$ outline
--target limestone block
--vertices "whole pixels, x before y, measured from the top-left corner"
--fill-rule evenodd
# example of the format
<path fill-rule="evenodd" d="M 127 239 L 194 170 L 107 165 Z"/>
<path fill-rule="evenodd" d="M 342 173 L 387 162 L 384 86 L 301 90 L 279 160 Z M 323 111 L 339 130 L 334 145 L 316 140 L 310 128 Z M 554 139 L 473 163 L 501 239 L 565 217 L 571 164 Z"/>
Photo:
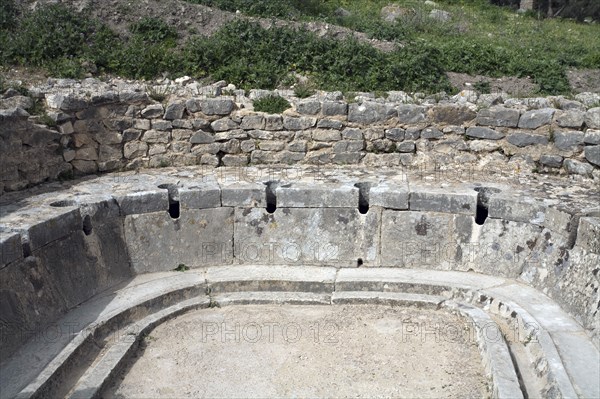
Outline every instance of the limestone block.
<path fill-rule="evenodd" d="M 167 131 L 149 130 L 144 133 L 144 134 L 142 138 L 142 141 L 149 143 L 168 143 L 170 138 L 170 132 Z"/>
<path fill-rule="evenodd" d="M 437 139 L 443 137 L 444 134 L 438 129 L 434 127 L 430 127 L 423 129 L 421 132 L 421 137 L 425 139 Z"/>
<path fill-rule="evenodd" d="M 342 136 L 344 140 L 363 140 L 363 134 L 362 130 L 354 128 L 347 128 L 342 131 Z"/>
<path fill-rule="evenodd" d="M 182 209 L 194 209 L 217 208 L 221 206 L 221 189 L 215 181 L 202 181 L 197 184 L 194 184 L 187 187 L 182 187 L 178 189 L 180 205 Z"/>
<path fill-rule="evenodd" d="M 303 100 L 305 101 L 298 102 L 296 105 L 296 111 L 301 114 L 314 115 L 319 113 L 321 109 L 321 104 L 319 101 L 309 100 Z"/>
<path fill-rule="evenodd" d="M 385 136 L 386 138 L 396 142 L 403 141 L 405 137 L 405 131 L 404 129 L 396 128 L 392 128 L 394 129 L 389 129 L 385 131 Z"/>
<path fill-rule="evenodd" d="M 310 129 L 316 125 L 317 119 L 312 117 L 297 117 L 299 118 L 294 117 L 284 116 L 283 119 L 283 127 L 288 130 L 294 131 Z"/>
<path fill-rule="evenodd" d="M 23 258 L 23 252 L 21 240 L 21 236 L 18 232 L 6 231 L 0 231 L 0 269 L 6 265 L 12 262 L 19 260 Z"/>
<path fill-rule="evenodd" d="M 421 123 L 426 120 L 425 111 L 425 107 L 409 104 L 403 104 L 405 105 L 400 105 L 397 109 L 399 123 L 404 125 Z"/>
<path fill-rule="evenodd" d="M 95 147 L 83 147 L 76 150 L 75 157 L 76 160 L 84 160 L 93 161 L 98 160 L 98 155 L 97 151 Z"/>
<path fill-rule="evenodd" d="M 431 119 L 436 123 L 450 124 L 457 125 L 473 120 L 476 116 L 476 113 L 468 107 L 463 105 L 443 105 L 435 105 L 429 112 Z"/>
<path fill-rule="evenodd" d="M 343 123 L 340 121 L 332 119 L 320 119 L 317 124 L 317 128 L 324 129 L 332 129 L 341 130 L 343 127 Z"/>
<path fill-rule="evenodd" d="M 130 159 L 146 156 L 148 149 L 148 144 L 144 142 L 138 141 L 132 141 L 124 144 L 124 154 L 125 158 Z"/>
<path fill-rule="evenodd" d="M 489 217 L 512 221 L 528 223 L 539 225 L 543 225 L 545 220 L 545 212 L 547 204 L 539 200 L 523 194 L 507 193 L 499 193 L 491 196 L 489 203 Z"/>
<path fill-rule="evenodd" d="M 104 162 L 115 160 L 119 160 L 123 158 L 123 153 L 120 145 L 100 145 L 99 152 L 99 161 Z"/>
<path fill-rule="evenodd" d="M 240 126 L 241 129 L 248 130 L 265 129 L 265 119 L 264 115 L 258 114 L 253 115 L 247 115 L 243 117 L 242 122 Z"/>
<path fill-rule="evenodd" d="M 583 145 L 584 133 L 576 131 L 566 131 L 564 132 L 556 132 L 554 135 L 554 144 L 558 149 L 566 151 L 573 151 L 579 146 Z"/>
<path fill-rule="evenodd" d="M 224 166 L 244 166 L 248 165 L 249 162 L 249 158 L 247 154 L 235 155 L 228 154 L 223 156 L 222 161 Z"/>
<path fill-rule="evenodd" d="M 157 130 L 164 131 L 172 129 L 172 125 L 171 121 L 170 121 L 158 119 L 157 120 L 153 120 L 151 121 L 151 125 L 152 129 Z"/>
<path fill-rule="evenodd" d="M 553 116 L 556 110 L 552 108 L 543 108 L 541 109 L 537 109 L 525 112 L 520 116 L 518 127 L 521 128 L 532 129 L 536 129 L 544 125 L 550 124 Z"/>
<path fill-rule="evenodd" d="M 476 123 L 483 126 L 506 127 L 517 127 L 519 121 L 520 113 L 518 110 L 499 106 L 494 106 L 486 109 L 483 109 L 477 114 Z"/>
<path fill-rule="evenodd" d="M 29 246 L 32 252 L 51 242 L 67 236 L 78 231 L 82 228 L 82 221 L 80 212 L 78 208 L 56 208 L 51 210 L 44 214 L 44 219 L 26 229 L 26 233 L 28 237 Z"/>
<path fill-rule="evenodd" d="M 437 269 L 446 270 L 456 268 L 455 264 L 460 263 L 459 251 L 460 243 L 459 233 L 470 236 L 470 225 L 473 218 L 469 216 L 429 212 L 383 210 L 381 222 L 381 267 L 403 267 Z M 467 228 L 463 228 L 464 223 Z"/>
<path fill-rule="evenodd" d="M 590 108 L 586 113 L 585 118 L 585 123 L 588 128 L 595 129 L 600 129 L 600 107 Z"/>
<path fill-rule="evenodd" d="M 259 149 L 265 151 L 279 151 L 283 150 L 286 146 L 286 143 L 282 141 L 260 141 L 258 145 Z"/>
<path fill-rule="evenodd" d="M 589 162 L 595 165 L 600 167 L 600 145 L 595 145 L 597 146 L 586 146 L 584 151 L 585 157 L 588 161 Z"/>
<path fill-rule="evenodd" d="M 577 245 L 593 253 L 600 254 L 600 218 L 596 217 L 584 217 L 580 219 L 579 226 L 577 234 Z"/>
<path fill-rule="evenodd" d="M 330 101 L 323 101 L 321 108 L 322 114 L 326 116 L 347 115 L 348 111 L 348 104 L 344 102 Z"/>
<path fill-rule="evenodd" d="M 215 141 L 215 137 L 211 134 L 210 133 L 199 130 L 199 131 L 195 132 L 191 138 L 190 141 L 191 144 L 209 144 L 214 142 Z"/>
<path fill-rule="evenodd" d="M 485 127 L 471 127 L 466 130 L 466 135 L 470 137 L 485 139 L 494 140 L 498 140 L 503 138 L 504 134 L 493 129 Z"/>
<path fill-rule="evenodd" d="M 181 102 L 170 102 L 167 106 L 163 118 L 167 120 L 172 120 L 181 119 L 185 110 L 185 103 Z"/>
<path fill-rule="evenodd" d="M 222 206 L 225 207 L 266 207 L 266 186 L 258 183 L 238 182 L 234 184 L 221 184 Z"/>
<path fill-rule="evenodd" d="M 363 124 L 368 124 L 380 122 L 384 122 L 391 118 L 397 116 L 397 112 L 395 108 L 389 105 L 372 102 L 366 102 L 359 104 L 350 104 L 348 112 L 348 121 Z"/>
<path fill-rule="evenodd" d="M 341 135 L 339 131 L 335 130 L 315 129 L 317 130 L 312 131 L 312 139 L 316 141 L 337 141 L 341 139 Z"/>
<path fill-rule="evenodd" d="M 342 165 L 358 164 L 366 154 L 363 152 L 343 152 L 339 153 L 334 153 L 331 161 L 335 164 Z"/>
<path fill-rule="evenodd" d="M 514 133 L 507 136 L 507 141 L 512 144 L 518 147 L 524 147 L 539 144 L 544 145 L 548 144 L 549 139 L 545 135 L 524 133 Z"/>
<path fill-rule="evenodd" d="M 554 117 L 555 122 L 561 127 L 570 128 L 582 128 L 585 118 L 585 112 L 577 110 L 572 110 L 566 111 L 562 110 L 558 110 Z"/>
<path fill-rule="evenodd" d="M 323 185 L 310 185 L 302 183 L 293 183 L 277 187 L 275 191 L 277 199 L 277 206 L 287 208 L 329 208 L 344 207 L 357 208 L 359 203 L 359 189 L 350 184 L 336 185 L 331 184 Z"/>
<path fill-rule="evenodd" d="M 211 123 L 211 128 L 216 132 L 222 132 L 235 129 L 238 127 L 238 124 L 231 119 L 229 118 L 222 118 Z"/>
<path fill-rule="evenodd" d="M 585 176 L 590 176 L 595 168 L 590 164 L 571 159 L 565 159 L 563 165 L 566 171 L 570 174 L 577 174 Z"/>
<path fill-rule="evenodd" d="M 118 195 L 114 197 L 120 208 L 121 215 L 128 215 L 149 213 L 154 212 L 165 211 L 169 209 L 169 200 L 167 191 L 158 189 L 155 191 L 150 191 L 134 192 L 123 195 Z"/>
<path fill-rule="evenodd" d="M 98 166 L 96 162 L 97 161 L 81 160 L 73 160 L 71 163 L 73 167 L 75 172 L 79 174 L 89 174 L 94 173 L 98 171 Z"/>
<path fill-rule="evenodd" d="M 474 190 L 470 188 L 454 187 L 440 188 L 421 185 L 411 185 L 410 192 L 410 210 L 463 214 L 475 216 L 477 208 L 477 201 L 478 193 Z"/>
<path fill-rule="evenodd" d="M 397 146 L 397 151 L 401 153 L 414 153 L 416 149 L 416 145 L 414 141 L 406 141 L 399 143 Z"/>
<path fill-rule="evenodd" d="M 206 115 L 222 115 L 220 116 L 229 115 L 235 108 L 235 103 L 230 99 L 208 99 L 200 102 L 200 111 Z"/>
<path fill-rule="evenodd" d="M 584 143 L 587 144 L 596 145 L 600 145 L 600 130 L 596 130 L 588 129 L 585 134 L 584 139 Z"/>
<path fill-rule="evenodd" d="M 153 104 L 148 106 L 141 111 L 141 116 L 145 118 L 152 119 L 158 118 L 162 117 L 164 113 L 164 109 L 162 105 L 160 104 Z"/>
<path fill-rule="evenodd" d="M 377 265 L 377 259 L 379 234 L 377 234 L 380 212 L 373 210 L 364 215 L 360 214 L 357 209 L 345 208 L 340 209 L 326 208 L 278 208 L 272 215 L 263 209 L 235 209 L 235 263 L 250 264 L 297 265 L 333 265 L 341 267 L 356 267 L 359 258 L 364 265 Z"/>
<path fill-rule="evenodd" d="M 335 143 L 333 147 L 333 152 L 337 154 L 345 152 L 358 152 L 364 150 L 364 142 L 355 140 L 344 140 Z"/>
<path fill-rule="evenodd" d="M 201 267 L 231 263 L 233 256 L 233 208 L 215 208 L 213 209 L 186 209 L 181 212 L 178 219 L 172 219 L 167 212 L 160 212 L 126 216 L 124 221 L 126 242 L 133 270 L 137 273 L 168 271 L 175 269 L 181 264 L 191 267 Z"/>
<path fill-rule="evenodd" d="M 379 206 L 387 209 L 402 210 L 407 210 L 409 207 L 409 193 L 408 182 L 398 183 L 382 183 L 370 188 L 369 193 L 369 206 Z"/>
<path fill-rule="evenodd" d="M 553 168 L 559 168 L 562 166 L 563 158 L 562 156 L 554 155 L 542 155 L 540 158 L 540 163 L 545 166 Z"/>
<path fill-rule="evenodd" d="M 284 125 L 282 116 L 277 114 L 273 114 L 271 115 L 266 115 L 265 118 L 265 127 L 264 129 L 268 131 L 275 131 L 283 129 Z"/>

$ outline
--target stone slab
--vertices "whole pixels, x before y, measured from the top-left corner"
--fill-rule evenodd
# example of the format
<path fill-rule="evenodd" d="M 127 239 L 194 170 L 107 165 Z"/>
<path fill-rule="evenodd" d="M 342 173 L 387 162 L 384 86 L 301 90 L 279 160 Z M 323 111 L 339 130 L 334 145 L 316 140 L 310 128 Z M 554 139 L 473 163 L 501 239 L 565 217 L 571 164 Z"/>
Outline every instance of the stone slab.
<path fill-rule="evenodd" d="M 356 267 L 359 259 L 365 264 L 376 264 L 379 241 L 378 228 L 380 213 L 373 209 L 363 216 L 356 208 L 279 208 L 273 213 L 269 213 L 264 209 L 257 208 L 247 209 L 236 208 L 235 219 L 235 263 L 244 264 L 260 264 L 315 265 L 343 267 Z"/>
<path fill-rule="evenodd" d="M 409 191 L 408 182 L 402 183 L 382 183 L 370 188 L 369 193 L 369 206 L 379 206 L 387 209 L 406 210 L 409 208 Z"/>
<path fill-rule="evenodd" d="M 221 206 L 221 188 L 216 182 L 200 182 L 197 184 L 192 184 L 178 189 L 180 206 L 185 209 L 196 209 L 217 208 Z"/>
<path fill-rule="evenodd" d="M 21 236 L 18 232 L 2 231 L 0 233 L 0 268 L 1 268 L 8 264 L 18 260 L 23 259 L 23 252 L 21 240 Z"/>
<path fill-rule="evenodd" d="M 582 217 L 579 222 L 579 226 L 577 234 L 577 245 L 593 253 L 600 254 L 600 218 L 596 217 Z"/>
<path fill-rule="evenodd" d="M 359 189 L 351 185 L 343 185 L 325 184 L 315 185 L 291 184 L 277 187 L 275 191 L 277 199 L 277 206 L 288 208 L 357 208 L 359 201 Z"/>
<path fill-rule="evenodd" d="M 475 190 L 465 187 L 453 187 L 441 188 L 423 185 L 411 185 L 410 190 L 410 197 L 409 201 L 411 210 L 439 212 L 469 215 L 475 216 L 477 209 L 477 202 L 478 194 Z"/>
<path fill-rule="evenodd" d="M 51 242 L 70 235 L 78 231 L 82 228 L 82 221 L 80 212 L 78 208 L 56 208 L 49 211 L 47 218 L 31 226 L 27 230 L 28 241 L 31 251 L 35 251 Z"/>
<path fill-rule="evenodd" d="M 255 183 L 242 182 L 235 184 L 221 184 L 221 202 L 223 207 L 266 207 L 267 204 L 266 199 L 266 185 L 259 183 Z"/>
<path fill-rule="evenodd" d="M 226 292 L 241 292 L 245 291 L 256 292 L 269 291 L 273 292 L 292 291 L 311 293 L 328 293 L 333 292 L 336 269 L 332 267 L 302 267 L 271 265 L 267 267 L 250 265 L 244 266 L 236 266 L 215 267 L 207 269 L 207 281 L 209 285 L 211 295 L 220 294 Z"/>
<path fill-rule="evenodd" d="M 125 216 L 128 215 L 148 213 L 161 211 L 165 211 L 169 209 L 169 204 L 168 191 L 164 190 L 158 190 L 156 191 L 145 191 L 129 193 L 124 195 L 118 195 L 114 197 L 120 208 L 121 215 Z"/>
<path fill-rule="evenodd" d="M 539 225 L 543 225 L 545 220 L 545 211 L 548 204 L 534 198 L 525 194 L 518 195 L 511 193 L 499 193 L 494 195 L 490 198 L 489 205 L 489 217 L 512 221 L 523 222 Z"/>
<path fill-rule="evenodd" d="M 213 265 L 222 265 L 231 263 L 233 255 L 233 208 L 216 208 L 214 209 L 187 209 L 182 211 L 178 219 L 172 219 L 167 212 L 160 212 L 126 216 L 124 221 L 126 241 L 129 255 L 133 270 L 138 274 L 143 273 L 174 270 L 181 264 L 190 267 L 201 267 Z"/>

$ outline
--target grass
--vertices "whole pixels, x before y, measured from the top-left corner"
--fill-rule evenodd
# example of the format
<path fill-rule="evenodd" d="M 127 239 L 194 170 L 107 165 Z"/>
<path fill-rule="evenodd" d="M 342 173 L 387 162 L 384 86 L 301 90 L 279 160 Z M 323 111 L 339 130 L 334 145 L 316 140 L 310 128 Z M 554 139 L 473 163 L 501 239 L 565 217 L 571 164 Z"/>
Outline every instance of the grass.
<path fill-rule="evenodd" d="M 281 113 L 290 107 L 290 103 L 285 99 L 279 96 L 275 95 L 268 95 L 270 96 L 263 97 L 254 101 L 254 110 L 258 112 L 265 112 L 271 114 L 277 114 Z"/>
<path fill-rule="evenodd" d="M 183 43 L 174 29 L 159 18 L 144 18 L 130 26 L 128 39 L 119 36 L 100 21 L 72 11 L 59 4 L 40 7 L 35 11 L 21 15 L 13 0 L 3 0 L 0 10 L 0 63 L 5 66 L 18 65 L 41 67 L 58 77 L 81 78 L 93 64 L 100 74 L 109 73 L 131 78 L 149 79 L 164 75 L 174 77 L 186 74 L 197 78 L 224 79 L 243 89 L 258 88 L 272 89 L 287 83 L 295 73 L 306 76 L 314 87 L 296 87 L 298 97 L 310 96 L 314 89 L 353 91 L 379 91 L 400 90 L 432 93 L 452 90 L 445 72 L 455 72 L 499 77 L 504 76 L 530 77 L 539 85 L 541 94 L 568 94 L 570 90 L 566 74 L 567 68 L 600 68 L 600 26 L 559 19 L 539 19 L 531 15 L 518 15 L 512 10 L 491 5 L 485 0 L 439 0 L 437 8 L 450 12 L 453 18 L 447 22 L 432 21 L 428 15 L 431 9 L 421 1 L 403 0 L 392 2 L 405 10 L 397 23 L 382 22 L 380 9 L 392 1 L 384 0 L 188 0 L 250 15 L 305 21 L 320 21 L 340 25 L 363 32 L 373 38 L 397 42 L 402 47 L 392 53 L 383 53 L 353 39 L 339 40 L 320 38 L 307 31 L 283 27 L 263 29 L 259 24 L 237 19 L 228 24 L 210 38 L 193 35 Z M 334 12 L 339 6 L 349 10 L 351 16 L 341 17 Z"/>

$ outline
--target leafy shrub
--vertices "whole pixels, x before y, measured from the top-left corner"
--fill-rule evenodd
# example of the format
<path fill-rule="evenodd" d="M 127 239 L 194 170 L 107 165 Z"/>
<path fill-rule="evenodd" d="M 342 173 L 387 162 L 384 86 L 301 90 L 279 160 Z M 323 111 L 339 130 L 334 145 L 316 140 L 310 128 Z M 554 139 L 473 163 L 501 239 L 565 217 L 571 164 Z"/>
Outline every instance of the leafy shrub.
<path fill-rule="evenodd" d="M 331 8 L 327 1 L 313 0 L 187 0 L 191 3 L 200 4 L 234 12 L 238 10 L 248 15 L 266 17 L 293 18 L 297 18 L 303 15 L 311 15 L 316 16 L 327 13 Z"/>
<path fill-rule="evenodd" d="M 214 79 L 224 79 L 245 89 L 260 87 L 268 89 L 275 88 L 293 70 L 310 74 L 315 83 L 325 89 L 348 91 L 400 90 L 419 86 L 423 90 L 442 90 L 448 87 L 439 51 L 425 45 L 410 45 L 394 53 L 386 54 L 353 39 L 339 40 L 320 38 L 307 31 L 288 28 L 278 28 L 264 29 L 258 24 L 246 21 L 233 21 L 212 37 L 193 40 L 186 48 L 186 71 L 201 77 L 209 72 Z"/>
<path fill-rule="evenodd" d="M 275 95 L 269 95 L 254 101 L 254 110 L 258 112 L 264 112 L 272 114 L 278 113 L 277 114 L 281 113 L 290 107 L 290 103 L 285 99 L 279 96 Z"/>
<path fill-rule="evenodd" d="M 306 98 L 311 96 L 315 94 L 316 91 L 314 87 L 309 83 L 298 83 L 294 88 L 294 93 L 296 97 L 301 98 Z"/>
<path fill-rule="evenodd" d="M 177 31 L 172 27 L 168 25 L 163 21 L 159 19 L 150 17 L 146 17 L 130 26 L 130 31 L 144 41 L 150 43 L 166 43 L 174 45 L 178 37 Z"/>
<path fill-rule="evenodd" d="M 0 3 L 0 30 L 6 30 L 14 28 L 17 19 L 18 11 L 17 7 L 14 0 L 3 0 Z"/>

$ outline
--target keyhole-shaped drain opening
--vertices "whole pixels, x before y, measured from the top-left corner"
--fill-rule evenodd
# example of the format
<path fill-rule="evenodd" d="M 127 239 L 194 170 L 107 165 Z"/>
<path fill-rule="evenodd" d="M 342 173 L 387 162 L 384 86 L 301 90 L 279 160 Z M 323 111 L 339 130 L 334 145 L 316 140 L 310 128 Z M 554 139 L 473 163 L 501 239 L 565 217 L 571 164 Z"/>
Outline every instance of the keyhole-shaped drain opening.
<path fill-rule="evenodd" d="M 358 209 L 360 214 L 367 214 L 369 210 L 369 192 L 371 187 L 371 183 L 357 183 L 353 185 L 359 189 L 359 198 Z"/>
<path fill-rule="evenodd" d="M 362 258 L 358 258 L 357 261 L 357 267 L 361 267 L 363 264 L 364 263 Z"/>
<path fill-rule="evenodd" d="M 86 215 L 83 220 L 82 229 L 85 235 L 88 236 L 92 233 L 93 228 L 91 218 L 89 215 Z"/>
<path fill-rule="evenodd" d="M 178 219 L 180 216 L 180 205 L 178 193 L 177 185 L 173 184 L 162 184 L 157 187 L 163 189 L 167 189 L 168 191 L 169 206 L 168 213 L 172 219 Z"/>
<path fill-rule="evenodd" d="M 271 181 L 264 183 L 266 186 L 266 203 L 267 201 L 266 211 L 271 214 L 275 212 L 277 208 L 276 188 L 278 187 L 278 182 L 274 181 Z"/>
<path fill-rule="evenodd" d="M 477 225 L 483 225 L 488 217 L 489 213 L 489 201 L 492 195 L 501 191 L 501 190 L 495 188 L 483 187 L 478 187 L 474 190 L 478 192 L 477 200 L 477 204 L 475 221 Z"/>

